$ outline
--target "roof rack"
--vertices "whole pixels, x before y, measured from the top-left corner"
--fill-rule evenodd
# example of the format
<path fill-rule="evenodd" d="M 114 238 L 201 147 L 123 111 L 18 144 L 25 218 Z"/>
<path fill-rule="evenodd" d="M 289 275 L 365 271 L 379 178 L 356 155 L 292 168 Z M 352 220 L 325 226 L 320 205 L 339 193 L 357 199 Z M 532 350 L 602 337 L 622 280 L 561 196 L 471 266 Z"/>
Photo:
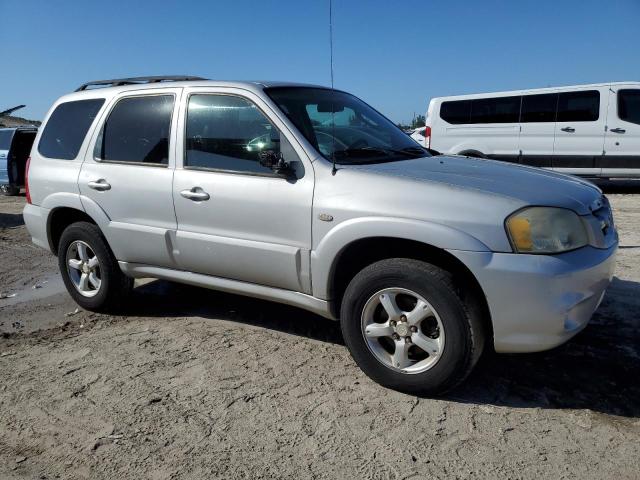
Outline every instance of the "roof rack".
<path fill-rule="evenodd" d="M 76 92 L 86 90 L 91 86 L 118 86 L 138 84 L 158 83 L 160 82 L 175 81 L 208 80 L 204 78 L 195 76 L 148 76 L 144 77 L 134 77 L 106 80 L 101 80 L 88 82 L 83 84 L 75 90 Z"/>

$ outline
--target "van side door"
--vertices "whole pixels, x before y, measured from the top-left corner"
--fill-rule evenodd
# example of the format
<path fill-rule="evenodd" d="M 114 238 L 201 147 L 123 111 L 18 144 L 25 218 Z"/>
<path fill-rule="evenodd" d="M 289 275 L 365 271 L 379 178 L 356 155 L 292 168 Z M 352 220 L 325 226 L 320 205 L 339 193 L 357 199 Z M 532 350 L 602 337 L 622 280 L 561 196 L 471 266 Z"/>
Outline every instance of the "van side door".
<path fill-rule="evenodd" d="M 558 97 L 558 93 L 544 93 L 542 94 L 526 94 L 522 96 L 522 102 L 520 118 L 520 128 L 519 145 L 520 163 L 525 165 L 550 168 L 552 164 L 554 141 L 556 112 Z"/>
<path fill-rule="evenodd" d="M 293 135 L 265 101 L 252 92 L 235 88 L 195 88 L 188 89 L 181 117 L 181 139 L 178 143 L 178 163 L 174 179 L 173 193 L 178 224 L 176 240 L 176 259 L 179 269 L 235 280 L 307 293 L 311 292 L 310 275 L 311 223 L 314 176 L 312 164 Z M 295 170 L 291 175 L 283 176 L 260 163 L 261 154 L 268 152 L 281 155 Z"/>
<path fill-rule="evenodd" d="M 601 160 L 602 176 L 616 177 L 640 176 L 640 84 L 625 86 L 616 85 L 611 89 L 604 149 L 605 153 Z"/>
<path fill-rule="evenodd" d="M 603 152 L 605 123 L 608 101 L 608 87 L 579 89 L 559 92 L 554 141 L 554 150 L 552 164 L 554 170 L 579 175 L 596 176 L 600 174 L 599 160 Z"/>
<path fill-rule="evenodd" d="M 91 209 L 100 208 L 109 219 L 109 223 L 104 229 L 104 233 L 117 259 L 123 261 L 170 267 L 174 266 L 171 244 L 171 238 L 177 227 L 172 192 L 173 172 L 175 161 L 176 114 L 182 89 L 176 88 L 160 88 L 124 92 L 116 97 L 108 107 L 93 136 L 78 178 L 78 185 L 85 210 L 91 215 Z"/>

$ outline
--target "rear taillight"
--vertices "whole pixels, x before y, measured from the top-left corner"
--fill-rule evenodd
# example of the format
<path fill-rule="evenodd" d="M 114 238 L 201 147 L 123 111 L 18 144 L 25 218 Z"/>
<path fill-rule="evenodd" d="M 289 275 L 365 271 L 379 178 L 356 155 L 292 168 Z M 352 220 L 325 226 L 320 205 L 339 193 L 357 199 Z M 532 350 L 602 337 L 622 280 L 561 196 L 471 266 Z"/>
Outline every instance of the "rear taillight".
<path fill-rule="evenodd" d="M 425 135 L 425 140 L 426 148 L 430 148 L 431 146 L 431 128 L 430 126 L 426 126 L 424 133 Z"/>
<path fill-rule="evenodd" d="M 28 204 L 32 204 L 31 200 L 29 188 L 29 171 L 31 158 L 29 156 L 26 163 L 25 172 L 25 180 L 26 200 Z"/>

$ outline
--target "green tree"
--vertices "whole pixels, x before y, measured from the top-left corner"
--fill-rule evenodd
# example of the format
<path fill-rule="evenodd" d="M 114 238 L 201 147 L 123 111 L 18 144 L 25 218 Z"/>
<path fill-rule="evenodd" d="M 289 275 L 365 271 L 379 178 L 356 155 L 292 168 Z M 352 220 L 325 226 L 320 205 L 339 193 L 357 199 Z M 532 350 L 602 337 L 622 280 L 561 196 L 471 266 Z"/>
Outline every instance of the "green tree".
<path fill-rule="evenodd" d="M 411 128 L 417 128 L 425 126 L 425 116 L 423 115 L 417 115 L 413 120 L 411 126 Z"/>

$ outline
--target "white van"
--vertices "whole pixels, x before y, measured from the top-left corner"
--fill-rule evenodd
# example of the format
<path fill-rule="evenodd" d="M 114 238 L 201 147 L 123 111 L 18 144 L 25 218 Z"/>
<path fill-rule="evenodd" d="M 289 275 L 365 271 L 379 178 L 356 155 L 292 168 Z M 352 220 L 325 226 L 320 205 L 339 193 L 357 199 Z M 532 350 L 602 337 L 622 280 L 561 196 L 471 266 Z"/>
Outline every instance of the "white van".
<path fill-rule="evenodd" d="M 433 98 L 429 104 L 426 120 L 426 146 L 441 153 L 455 154 L 494 159 L 551 169 L 567 173 L 596 177 L 640 177 L 640 82 L 619 82 L 458 96 Z"/>

